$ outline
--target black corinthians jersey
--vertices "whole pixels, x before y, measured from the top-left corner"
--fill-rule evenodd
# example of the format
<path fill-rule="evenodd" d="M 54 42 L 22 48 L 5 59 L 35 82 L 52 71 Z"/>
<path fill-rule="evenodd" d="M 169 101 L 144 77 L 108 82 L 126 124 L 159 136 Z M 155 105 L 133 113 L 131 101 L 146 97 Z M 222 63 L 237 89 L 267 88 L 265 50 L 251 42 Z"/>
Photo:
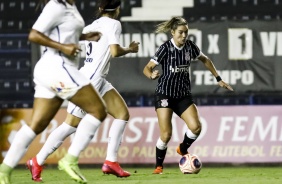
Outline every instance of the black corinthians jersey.
<path fill-rule="evenodd" d="M 167 41 L 159 47 L 152 60 L 158 64 L 161 64 L 162 68 L 162 74 L 158 80 L 158 84 L 156 88 L 156 93 L 160 93 L 173 98 L 180 98 L 189 95 L 191 92 L 191 88 L 189 76 L 189 69 L 191 61 L 196 59 L 200 56 L 201 52 L 195 43 L 189 40 L 187 40 L 185 44 L 181 48 L 177 47 L 172 39 Z"/>

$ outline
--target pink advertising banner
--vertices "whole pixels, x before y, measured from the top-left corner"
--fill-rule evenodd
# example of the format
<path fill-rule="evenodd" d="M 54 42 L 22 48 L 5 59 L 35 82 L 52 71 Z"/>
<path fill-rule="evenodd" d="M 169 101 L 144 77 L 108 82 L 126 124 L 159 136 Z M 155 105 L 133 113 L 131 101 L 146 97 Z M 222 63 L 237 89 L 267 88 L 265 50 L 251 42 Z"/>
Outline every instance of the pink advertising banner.
<path fill-rule="evenodd" d="M 190 147 L 189 152 L 196 154 L 201 158 L 202 162 L 213 163 L 282 163 L 282 106 L 200 106 L 199 109 L 202 125 L 202 131 L 200 136 L 196 142 Z M 130 108 L 130 113 L 131 117 L 126 128 L 118 155 L 119 162 L 128 164 L 135 163 L 150 164 L 155 162 L 155 145 L 159 135 L 158 123 L 155 111 L 153 107 L 142 108 Z M 2 160 L 6 152 L 15 133 L 21 125 L 29 121 L 31 113 L 31 109 L 11 109 L 1 113 L 0 133 Z M 89 145 L 82 153 L 80 159 L 80 163 L 91 164 L 102 163 L 105 158 L 107 147 L 107 140 L 108 134 L 113 118 L 108 116 L 101 126 Z M 174 163 L 179 161 L 180 157 L 176 152 L 176 148 L 183 138 L 184 133 L 187 129 L 185 123 L 175 114 L 172 119 L 173 129 L 173 134 L 169 143 L 165 163 Z M 61 109 L 45 131 L 43 132 L 33 141 L 21 163 L 25 163 L 26 160 L 36 155 L 44 143 L 51 132 L 63 122 L 66 114 L 66 109 Z M 46 163 L 55 164 L 67 151 L 73 137 L 73 134 L 70 138 L 66 139 L 60 148 L 49 157 Z"/>

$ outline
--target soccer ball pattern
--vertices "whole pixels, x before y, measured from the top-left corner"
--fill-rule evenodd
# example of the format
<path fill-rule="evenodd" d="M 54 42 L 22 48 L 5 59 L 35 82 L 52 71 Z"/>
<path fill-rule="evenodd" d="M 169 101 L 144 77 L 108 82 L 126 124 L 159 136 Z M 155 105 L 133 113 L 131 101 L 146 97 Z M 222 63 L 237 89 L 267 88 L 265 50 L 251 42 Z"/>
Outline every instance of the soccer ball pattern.
<path fill-rule="evenodd" d="M 182 173 L 185 174 L 198 174 L 200 171 L 202 167 L 202 163 L 197 155 L 188 153 L 188 154 L 182 156 L 182 157 L 179 162 L 179 167 Z"/>

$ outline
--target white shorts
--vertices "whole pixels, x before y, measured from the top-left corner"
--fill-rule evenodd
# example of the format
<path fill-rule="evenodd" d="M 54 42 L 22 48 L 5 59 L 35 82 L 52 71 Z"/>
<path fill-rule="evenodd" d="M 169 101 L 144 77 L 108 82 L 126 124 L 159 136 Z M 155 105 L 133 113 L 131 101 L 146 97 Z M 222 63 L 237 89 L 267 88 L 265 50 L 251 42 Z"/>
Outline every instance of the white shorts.
<path fill-rule="evenodd" d="M 101 96 L 102 98 L 106 93 L 107 92 L 111 90 L 115 88 L 104 78 L 102 77 L 98 77 L 93 80 L 92 81 L 91 83 L 93 86 Z M 68 103 L 67 112 L 79 118 L 83 118 L 86 114 L 87 113 L 74 104 L 70 102 Z"/>
<path fill-rule="evenodd" d="M 34 97 L 37 98 L 53 98 L 56 96 L 62 99 L 68 99 L 75 95 L 78 90 L 87 85 L 90 84 L 90 80 L 85 77 L 82 73 L 80 73 L 76 66 L 77 65 L 72 65 L 66 64 L 61 56 L 49 55 L 41 58 L 36 65 L 34 71 L 35 92 Z"/>

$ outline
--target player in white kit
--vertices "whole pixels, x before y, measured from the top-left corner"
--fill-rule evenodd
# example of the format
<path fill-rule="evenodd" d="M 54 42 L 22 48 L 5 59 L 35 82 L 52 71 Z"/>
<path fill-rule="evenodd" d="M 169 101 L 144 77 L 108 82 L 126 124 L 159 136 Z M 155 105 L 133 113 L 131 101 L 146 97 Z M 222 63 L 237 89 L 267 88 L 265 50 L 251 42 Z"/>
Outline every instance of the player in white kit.
<path fill-rule="evenodd" d="M 89 122 L 98 124 L 104 120 L 107 115 L 103 100 L 90 83 L 90 82 L 77 68 L 78 54 L 80 50 L 78 43 L 79 39 L 88 39 L 95 40 L 99 39 L 98 33 L 81 34 L 85 24 L 83 19 L 77 10 L 73 0 L 50 0 L 44 7 L 42 12 L 33 26 L 29 34 L 29 41 L 39 44 L 46 47 L 44 53 L 36 65 L 34 71 L 35 92 L 34 97 L 33 113 L 30 121 L 28 125 L 24 125 L 17 133 L 4 160 L 0 167 L 0 184 L 10 184 L 11 173 L 23 156 L 33 139 L 44 130 L 60 108 L 64 100 L 68 100 L 83 108 L 88 113 L 80 122 Z M 35 163 L 30 162 L 28 166 L 32 168 Z M 42 181 L 39 176 L 35 181 Z"/>
<path fill-rule="evenodd" d="M 107 76 L 110 66 L 110 58 L 124 55 L 128 53 L 134 53 L 138 52 L 138 47 L 139 43 L 133 42 L 126 48 L 119 46 L 121 31 L 121 26 L 120 22 L 116 20 L 120 12 L 120 0 L 101 0 L 98 17 L 101 17 L 83 29 L 83 33 L 86 34 L 90 32 L 97 31 L 103 34 L 98 42 L 89 41 L 85 41 L 86 51 L 86 57 L 83 67 L 79 70 L 86 78 L 90 79 L 92 84 L 102 97 L 106 104 L 108 113 L 114 118 L 112 125 L 109 132 L 109 137 L 106 161 L 104 163 L 102 169 L 103 172 L 109 174 L 113 174 L 119 177 L 126 177 L 130 176 L 130 173 L 122 169 L 117 161 L 117 154 L 126 124 L 129 118 L 129 114 L 127 106 L 123 99 L 118 92 L 105 78 Z M 74 180 L 81 183 L 86 183 L 87 181 L 78 168 L 78 161 L 79 155 L 87 146 L 95 134 L 96 131 L 100 125 L 100 123 L 94 124 L 90 122 L 81 122 L 81 119 L 86 115 L 83 109 L 72 103 L 69 103 L 67 110 L 68 114 L 64 123 L 52 132 L 41 150 L 32 160 L 36 160 L 37 165 L 37 169 L 31 171 L 34 178 L 35 177 L 40 177 L 42 166 L 49 155 L 55 151 L 63 141 L 67 137 L 71 134 L 76 131 L 73 141 L 65 157 L 59 161 L 59 169 L 63 170 Z"/>

